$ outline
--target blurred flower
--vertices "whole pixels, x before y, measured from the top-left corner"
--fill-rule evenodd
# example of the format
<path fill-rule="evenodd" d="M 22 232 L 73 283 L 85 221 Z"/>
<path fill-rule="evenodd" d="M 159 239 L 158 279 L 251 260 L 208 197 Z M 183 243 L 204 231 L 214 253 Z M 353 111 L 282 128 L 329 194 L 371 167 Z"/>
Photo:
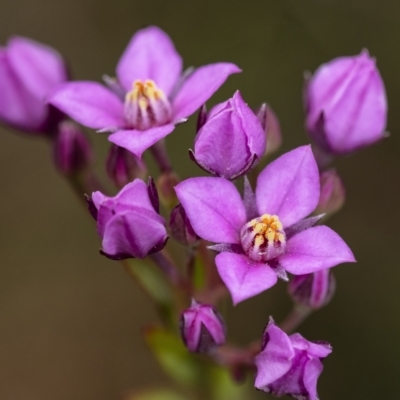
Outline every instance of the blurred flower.
<path fill-rule="evenodd" d="M 238 90 L 231 99 L 212 108 L 208 115 L 201 117 L 203 118 L 202 125 L 195 138 L 194 151 L 190 151 L 191 157 L 201 168 L 213 175 L 220 176 L 229 179 L 234 179 L 247 173 L 259 160 L 264 155 L 266 144 L 266 139 L 264 131 L 256 116 L 243 100 Z"/>
<path fill-rule="evenodd" d="M 158 199 L 151 180 L 148 186 L 141 179 L 137 179 L 127 185 L 114 197 L 108 197 L 100 192 L 94 192 L 89 203 L 89 210 L 97 220 L 97 227 L 98 233 L 102 240 L 102 254 L 112 259 L 119 260 L 127 258 L 143 258 L 150 254 L 161 250 L 165 245 L 168 238 L 165 226 L 165 221 L 158 213 Z M 93 204 L 97 210 L 97 215 L 93 208 Z"/>
<path fill-rule="evenodd" d="M 267 137 L 267 141 L 268 145 L 265 155 L 269 155 L 277 151 L 280 147 L 282 143 L 282 137 L 280 125 L 279 121 L 276 115 L 268 104 L 263 103 L 257 112 L 257 116 L 264 130 Z"/>
<path fill-rule="evenodd" d="M 161 173 L 157 180 L 157 186 L 159 191 L 159 195 L 161 203 L 165 205 L 167 208 L 172 209 L 178 202 L 174 189 L 174 187 L 178 184 L 180 180 L 177 174 L 172 171 L 166 171 Z"/>
<path fill-rule="evenodd" d="M 202 353 L 206 353 L 225 343 L 225 325 L 220 314 L 218 312 L 213 306 L 199 303 L 192 299 L 192 304 L 189 308 L 182 312 L 181 316 L 180 325 L 181 336 L 186 346 L 190 352 Z"/>
<path fill-rule="evenodd" d="M 333 168 L 329 170 L 325 171 L 320 174 L 320 197 L 318 205 L 315 211 L 316 214 L 323 214 L 321 213 L 331 214 L 340 210 L 343 205 L 345 201 L 345 190 L 344 185 L 339 175 Z"/>
<path fill-rule="evenodd" d="M 197 242 L 198 238 L 196 234 L 193 229 L 184 209 L 180 203 L 171 211 L 170 222 L 171 236 L 177 241 L 183 245 L 186 246 L 195 244 Z"/>
<path fill-rule="evenodd" d="M 72 174 L 80 172 L 87 168 L 93 159 L 92 148 L 87 138 L 78 126 L 73 121 L 64 121 L 59 124 L 57 135 L 54 142 L 54 161 L 57 168 L 64 174 Z"/>
<path fill-rule="evenodd" d="M 377 68 L 375 59 L 371 58 L 366 50 L 359 55 L 351 57 L 341 57 L 321 66 L 309 80 L 306 88 L 305 99 L 307 116 L 306 121 L 307 130 L 318 146 L 322 147 L 326 152 L 336 154 L 344 154 L 372 144 L 385 136 L 385 131 L 387 115 L 387 104 L 384 84 Z"/>
<path fill-rule="evenodd" d="M 259 175 L 255 195 L 247 181 L 246 182 L 243 201 L 235 186 L 226 179 L 211 177 L 192 178 L 184 181 L 175 187 L 178 198 L 185 210 L 194 230 L 201 238 L 219 244 L 209 247 L 221 253 L 216 256 L 216 264 L 219 274 L 229 290 L 235 304 L 259 293 L 274 285 L 278 277 L 287 280 L 286 271 L 296 275 L 301 275 L 332 267 L 343 262 L 354 262 L 354 257 L 350 249 L 338 235 L 326 226 L 313 226 L 321 217 L 314 217 L 302 220 L 317 207 L 320 192 L 319 187 L 319 173 L 310 146 L 303 146 L 283 155 L 268 165 Z"/>
<path fill-rule="evenodd" d="M 125 98 L 121 98 L 115 84 L 109 89 L 95 82 L 73 82 L 62 85 L 49 96 L 49 102 L 85 126 L 103 131 L 113 132 L 109 137 L 110 141 L 127 149 L 139 157 L 147 149 L 173 131 L 175 125 L 194 113 L 225 81 L 229 75 L 241 71 L 236 65 L 228 63 L 217 63 L 204 66 L 181 78 L 182 72 L 182 60 L 170 39 L 163 31 L 156 27 L 149 27 L 136 32 L 118 63 L 116 71 L 120 87 L 125 94 Z"/>
<path fill-rule="evenodd" d="M 67 81 L 68 77 L 66 65 L 60 54 L 50 47 L 23 37 L 12 37 L 8 42 L 6 47 L 0 48 L 0 120 L 4 123 L 18 129 L 31 133 L 52 134 L 56 129 L 57 125 L 62 118 L 62 113 L 45 103 L 45 99 L 48 94 L 56 85 Z"/>
<path fill-rule="evenodd" d="M 321 359 L 326 357 L 332 352 L 332 348 L 328 343 L 322 342 L 310 342 L 297 333 L 293 334 L 289 336 L 277 326 L 271 318 L 269 323 L 266 328 L 264 333 L 261 353 L 256 356 L 255 361 L 257 368 L 255 383 L 256 388 L 265 392 L 270 393 L 278 397 L 285 395 L 289 395 L 299 400 L 318 400 L 317 389 L 317 381 L 323 369 L 323 365 Z"/>
<path fill-rule="evenodd" d="M 120 188 L 137 178 L 144 179 L 147 173 L 147 169 L 145 163 L 140 159 L 127 150 L 116 145 L 112 144 L 109 151 L 106 163 L 106 170 L 110 179 L 113 181 L 116 186 Z"/>
<path fill-rule="evenodd" d="M 328 304 L 332 298 L 335 291 L 335 280 L 333 275 L 329 269 L 325 269 L 312 273 L 313 274 L 299 275 L 295 276 L 289 283 L 288 288 L 289 293 L 296 304 L 297 303 L 313 309 L 319 309 Z"/>

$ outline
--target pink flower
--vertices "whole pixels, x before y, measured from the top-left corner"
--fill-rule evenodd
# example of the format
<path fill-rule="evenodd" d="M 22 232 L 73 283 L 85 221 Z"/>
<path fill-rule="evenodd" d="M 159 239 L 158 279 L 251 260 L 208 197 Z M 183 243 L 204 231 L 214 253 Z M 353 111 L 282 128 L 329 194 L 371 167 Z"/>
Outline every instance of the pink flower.
<path fill-rule="evenodd" d="M 73 82 L 61 85 L 53 92 L 48 101 L 77 121 L 90 128 L 113 132 L 108 138 L 111 142 L 127 149 L 139 157 L 148 148 L 172 132 L 176 124 L 184 120 L 204 104 L 225 81 L 229 75 L 241 71 L 236 65 L 229 63 L 210 64 L 196 69 L 187 76 L 182 76 L 182 60 L 169 37 L 161 29 L 152 26 L 138 31 L 133 37 L 118 63 L 116 71 L 118 82 L 114 82 L 111 89 L 94 82 Z"/>
<path fill-rule="evenodd" d="M 318 168 L 312 153 L 310 146 L 304 146 L 285 154 L 268 165 L 259 175 L 255 195 L 247 183 L 243 201 L 233 183 L 223 178 L 205 177 L 187 179 L 176 186 L 175 190 L 196 234 L 204 239 L 218 244 L 209 247 L 221 253 L 216 256 L 216 264 L 219 274 L 229 290 L 235 304 L 259 293 L 274 285 L 279 277 L 287 280 L 286 271 L 296 275 L 302 275 L 329 268 L 344 262 L 355 262 L 354 257 L 350 249 L 336 233 L 326 226 L 314 226 L 321 217 L 306 218 L 317 206 L 320 193 Z"/>

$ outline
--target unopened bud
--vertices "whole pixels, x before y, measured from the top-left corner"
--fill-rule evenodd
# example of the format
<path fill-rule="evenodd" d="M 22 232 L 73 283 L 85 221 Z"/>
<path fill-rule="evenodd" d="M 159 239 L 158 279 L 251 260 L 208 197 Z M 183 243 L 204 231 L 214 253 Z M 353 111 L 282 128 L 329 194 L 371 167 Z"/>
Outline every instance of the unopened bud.
<path fill-rule="evenodd" d="M 132 181 L 137 178 L 144 180 L 147 175 L 147 171 L 145 163 L 140 159 L 129 151 L 123 148 L 113 144 L 110 148 L 106 163 L 106 168 L 108 175 L 112 181 L 117 187 L 121 188 Z"/>
<path fill-rule="evenodd" d="M 161 202 L 167 207 L 171 209 L 178 203 L 178 200 L 175 193 L 174 187 L 180 182 L 179 177 L 175 173 L 170 171 L 166 171 L 161 174 L 157 180 L 157 185 L 159 197 Z"/>
<path fill-rule="evenodd" d="M 324 269 L 311 274 L 301 275 L 294 276 L 294 277 L 290 282 L 288 286 L 288 290 L 293 300 L 297 303 L 313 309 L 318 309 L 323 307 L 329 303 L 334 294 L 336 285 L 334 277 L 330 270 L 331 269 Z"/>
<path fill-rule="evenodd" d="M 225 343 L 225 325 L 220 314 L 218 312 L 213 306 L 199 303 L 192 299 L 192 305 L 181 313 L 180 328 L 182 338 L 185 345 L 190 352 L 199 353 L 206 353 Z"/>
<path fill-rule="evenodd" d="M 320 175 L 320 197 L 318 205 L 315 211 L 316 214 L 320 214 L 324 213 L 327 214 L 331 214 L 337 212 L 343 205 L 345 201 L 345 190 L 344 185 L 340 177 L 334 169 L 333 169 L 322 172 Z"/>
<path fill-rule="evenodd" d="M 170 225 L 171 235 L 174 239 L 180 243 L 185 246 L 189 246 L 194 244 L 197 242 L 198 238 L 196 234 L 193 229 L 184 209 L 180 203 L 171 211 L 170 221 Z"/>
<path fill-rule="evenodd" d="M 54 142 L 54 161 L 57 168 L 64 174 L 74 174 L 83 171 L 92 162 L 92 148 L 87 138 L 77 125 L 71 121 L 64 121 L 59 124 L 57 135 Z"/>
<path fill-rule="evenodd" d="M 280 125 L 279 121 L 276 115 L 269 105 L 265 103 L 263 103 L 257 112 L 257 116 L 261 124 L 264 129 L 267 139 L 267 146 L 265 156 L 267 156 L 277 151 L 282 143 L 282 137 Z"/>

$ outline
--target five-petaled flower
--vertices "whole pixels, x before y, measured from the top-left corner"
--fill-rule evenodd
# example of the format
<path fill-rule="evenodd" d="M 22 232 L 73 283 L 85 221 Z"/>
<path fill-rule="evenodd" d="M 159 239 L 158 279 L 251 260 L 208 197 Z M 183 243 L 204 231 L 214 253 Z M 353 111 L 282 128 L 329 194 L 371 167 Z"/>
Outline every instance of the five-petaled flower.
<path fill-rule="evenodd" d="M 197 235 L 206 240 L 216 243 L 211 249 L 221 252 L 216 256 L 216 264 L 219 274 L 229 290 L 235 304 L 267 289 L 275 284 L 278 276 L 287 280 L 286 271 L 296 275 L 301 275 L 332 267 L 341 263 L 355 261 L 352 252 L 344 242 L 336 233 L 326 226 L 314 226 L 320 217 L 305 218 L 317 207 L 320 192 L 318 168 L 312 153 L 310 146 L 303 146 L 283 155 L 268 165 L 259 175 L 255 195 L 247 181 L 243 201 L 234 184 L 224 178 L 208 177 L 190 178 L 176 186 L 176 193 Z"/>
<path fill-rule="evenodd" d="M 197 68 L 191 73 L 182 75 L 182 60 L 169 37 L 157 27 L 149 27 L 136 32 L 118 63 L 116 71 L 118 81 L 111 84 L 109 89 L 95 82 L 73 82 L 61 85 L 49 96 L 49 102 L 83 125 L 94 129 L 113 132 L 109 137 L 110 141 L 127 149 L 139 157 L 147 149 L 173 131 L 177 123 L 184 120 L 204 104 L 225 81 L 230 74 L 241 72 L 236 65 L 229 63 L 216 63 Z"/>
<path fill-rule="evenodd" d="M 141 179 L 137 179 L 127 185 L 114 197 L 108 197 L 98 191 L 93 193 L 91 199 L 88 198 L 89 209 L 97 221 L 97 231 L 102 240 L 101 254 L 115 260 L 120 260 L 128 258 L 143 258 L 150 254 L 161 250 L 165 245 L 168 238 L 165 226 L 165 220 L 159 214 L 158 196 L 153 182 L 150 178 L 148 186 Z"/>
<path fill-rule="evenodd" d="M 257 368 L 255 383 L 256 388 L 279 397 L 285 395 L 289 395 L 299 400 L 318 400 L 317 389 L 317 381 L 323 369 L 322 363 L 320 359 L 324 358 L 332 352 L 332 348 L 328 343 L 322 342 L 310 342 L 297 333 L 293 334 L 289 336 L 277 326 L 271 318 L 266 328 L 263 336 L 262 351 L 256 356 L 255 361 Z"/>

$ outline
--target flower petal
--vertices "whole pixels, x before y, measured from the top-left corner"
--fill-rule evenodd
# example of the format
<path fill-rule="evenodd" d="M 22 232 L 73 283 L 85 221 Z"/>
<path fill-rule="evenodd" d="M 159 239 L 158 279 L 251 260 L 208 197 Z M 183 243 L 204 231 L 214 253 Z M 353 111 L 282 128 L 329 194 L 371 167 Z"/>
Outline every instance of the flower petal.
<path fill-rule="evenodd" d="M 13 37 L 8 42 L 7 47 L 7 51 L 10 63 L 14 71 L 18 77 L 24 84 L 27 90 L 34 95 L 40 101 L 44 101 L 46 96 L 52 88 L 56 85 L 64 82 L 68 79 L 68 75 L 65 63 L 63 59 L 59 53 L 50 47 L 29 39 L 21 37 Z"/>
<path fill-rule="evenodd" d="M 102 243 L 103 251 L 110 255 L 123 254 L 128 254 L 134 257 L 143 258 L 148 255 L 152 248 L 161 242 L 164 241 L 167 235 L 164 225 L 154 219 L 150 219 L 140 213 L 130 211 L 118 214 L 110 220 L 106 226 Z"/>
<path fill-rule="evenodd" d="M 187 79 L 182 85 L 173 102 L 173 106 L 175 111 L 174 120 L 178 120 L 189 116 L 202 106 L 219 88 L 231 74 L 242 72 L 236 65 L 229 63 L 216 63 L 197 68 Z"/>
<path fill-rule="evenodd" d="M 257 368 L 257 373 L 255 381 L 255 388 L 269 392 L 268 385 L 276 381 L 283 376 L 290 370 L 295 353 L 287 334 L 274 324 L 270 322 L 267 327 L 265 334 L 268 335 L 268 340 L 264 349 L 256 356 L 255 361 Z"/>
<path fill-rule="evenodd" d="M 173 43 L 167 34 L 156 26 L 151 26 L 137 32 L 132 38 L 118 63 L 116 71 L 119 80 L 126 91 L 131 90 L 132 85 L 135 80 L 139 79 L 144 81 L 150 79 L 154 81 L 159 88 L 163 90 L 166 95 L 169 96 L 182 71 L 182 60 L 180 56 L 177 52 Z"/>
<path fill-rule="evenodd" d="M 297 234 L 288 240 L 285 254 L 279 257 L 280 264 L 290 273 L 297 275 L 312 273 L 322 269 L 329 268 L 345 262 L 355 262 L 354 256 L 349 248 L 339 235 L 329 228 L 325 226 L 316 226 L 303 231 Z"/>
<path fill-rule="evenodd" d="M 240 243 L 239 232 L 241 228 L 246 222 L 246 216 L 244 206 L 240 196 L 234 184 L 223 178 L 204 177 L 187 179 L 176 186 L 175 190 L 178 198 L 184 208 L 193 228 L 197 235 L 206 240 L 219 243 Z"/>
<path fill-rule="evenodd" d="M 311 358 L 306 364 L 304 369 L 303 382 L 305 388 L 308 393 L 308 400 L 318 400 L 317 389 L 317 381 L 323 369 L 323 365 L 321 361 L 317 358 Z"/>
<path fill-rule="evenodd" d="M 126 125 L 123 112 L 123 105 L 120 99 L 113 93 L 102 85 L 95 82 L 83 81 L 78 82 L 71 82 L 59 85 L 50 94 L 47 101 L 68 115 L 73 119 L 85 126 L 94 129 L 117 128 L 122 128 Z"/>
<path fill-rule="evenodd" d="M 231 294 L 234 305 L 244 300 L 254 296 L 264 291 L 274 285 L 277 281 L 277 275 L 268 265 L 261 263 L 254 262 L 246 255 L 225 252 L 217 255 L 215 260 L 219 274 Z"/>
<path fill-rule="evenodd" d="M 113 143 L 128 150 L 141 159 L 143 152 L 157 142 L 162 139 L 169 134 L 174 130 L 175 126 L 170 124 L 160 126 L 141 131 L 133 129 L 131 130 L 122 130 L 114 133 L 109 136 L 108 140 Z"/>
<path fill-rule="evenodd" d="M 265 213 L 278 215 L 284 227 L 290 226 L 310 214 L 316 207 L 318 203 L 320 194 L 319 185 L 319 177 L 318 168 L 311 150 L 311 146 L 302 146 L 283 155 L 268 165 L 260 174 L 257 181 L 256 195 L 258 208 L 261 214 Z"/>

